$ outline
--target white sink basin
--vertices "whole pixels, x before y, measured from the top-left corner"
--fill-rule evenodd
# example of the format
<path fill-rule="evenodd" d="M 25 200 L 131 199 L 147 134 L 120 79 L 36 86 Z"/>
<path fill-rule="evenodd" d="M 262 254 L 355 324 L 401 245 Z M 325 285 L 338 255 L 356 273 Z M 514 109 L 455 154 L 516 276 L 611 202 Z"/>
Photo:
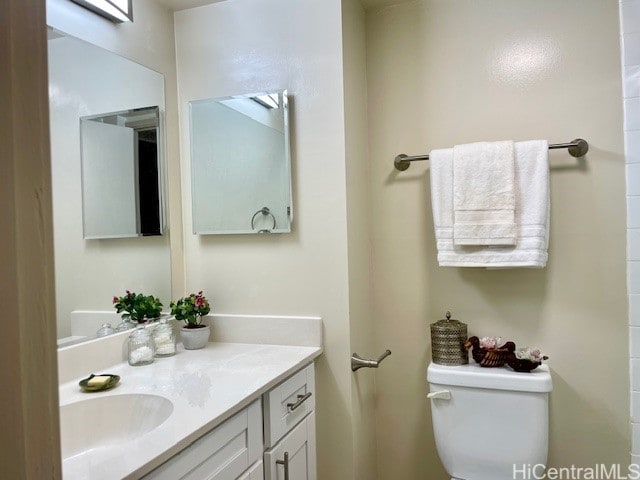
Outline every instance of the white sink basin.
<path fill-rule="evenodd" d="M 120 445 L 138 438 L 160 426 L 171 414 L 173 410 L 173 402 L 161 396 L 146 394 L 125 394 L 96 397 L 65 405 L 60 408 L 61 449 L 63 460 L 99 448 Z"/>

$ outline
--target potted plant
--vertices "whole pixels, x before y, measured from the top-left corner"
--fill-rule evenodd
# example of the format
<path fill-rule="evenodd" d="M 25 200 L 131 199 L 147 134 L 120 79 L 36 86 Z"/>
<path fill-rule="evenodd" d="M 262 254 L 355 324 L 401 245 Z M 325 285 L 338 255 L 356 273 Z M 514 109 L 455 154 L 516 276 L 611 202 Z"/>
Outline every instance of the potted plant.
<path fill-rule="evenodd" d="M 158 318 L 161 314 L 162 304 L 159 298 L 150 295 L 146 296 L 141 293 L 137 294 L 126 289 L 125 295 L 120 297 L 114 296 L 113 303 L 117 313 L 121 313 L 122 320 L 137 323 L 144 323 L 150 320 Z"/>
<path fill-rule="evenodd" d="M 185 349 L 190 349 L 190 350 L 203 348 L 207 344 L 210 334 L 210 327 L 201 323 L 202 317 L 210 312 L 210 306 L 208 301 L 201 290 L 198 294 L 193 293 L 186 297 L 180 299 L 176 302 L 170 302 L 171 313 L 178 320 L 184 321 L 185 325 L 180 329 L 180 335 Z"/>

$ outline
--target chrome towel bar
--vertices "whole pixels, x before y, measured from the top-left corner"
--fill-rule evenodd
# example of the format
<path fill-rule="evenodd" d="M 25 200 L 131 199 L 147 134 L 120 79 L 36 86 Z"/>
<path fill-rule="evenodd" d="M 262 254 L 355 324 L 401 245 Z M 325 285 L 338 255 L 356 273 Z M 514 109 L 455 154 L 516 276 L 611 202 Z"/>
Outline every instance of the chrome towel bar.
<path fill-rule="evenodd" d="M 550 144 L 549 147 L 550 150 L 557 149 L 568 149 L 569 154 L 574 157 L 583 157 L 588 151 L 589 147 L 588 142 L 582 139 L 576 139 L 571 142 L 566 143 Z M 429 155 L 423 155 L 409 156 L 405 154 L 400 154 L 395 157 L 394 164 L 396 169 L 400 171 L 404 171 L 408 169 L 411 163 L 409 162 L 429 160 Z"/>

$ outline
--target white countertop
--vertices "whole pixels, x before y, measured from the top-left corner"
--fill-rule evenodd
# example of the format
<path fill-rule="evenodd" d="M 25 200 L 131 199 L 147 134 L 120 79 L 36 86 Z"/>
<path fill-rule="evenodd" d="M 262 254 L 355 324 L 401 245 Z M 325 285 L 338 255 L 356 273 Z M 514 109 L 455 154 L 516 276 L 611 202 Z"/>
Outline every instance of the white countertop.
<path fill-rule="evenodd" d="M 120 383 L 114 388 L 105 392 L 83 393 L 78 386 L 79 378 L 60 385 L 60 406 L 83 400 L 104 396 L 138 393 L 160 395 L 170 400 L 174 407 L 172 414 L 157 428 L 133 441 L 113 446 L 97 448 L 89 454 L 82 454 L 63 460 L 63 478 L 68 479 L 99 479 L 138 478 L 154 469 L 207 432 L 236 413 L 292 374 L 311 362 L 323 352 L 320 347 L 307 347 L 230 343 L 209 343 L 203 350 L 184 351 L 181 345 L 174 357 L 158 358 L 151 365 L 135 367 L 122 363 L 98 372 L 87 372 L 83 378 L 92 373 L 109 373 L 121 376 Z"/>

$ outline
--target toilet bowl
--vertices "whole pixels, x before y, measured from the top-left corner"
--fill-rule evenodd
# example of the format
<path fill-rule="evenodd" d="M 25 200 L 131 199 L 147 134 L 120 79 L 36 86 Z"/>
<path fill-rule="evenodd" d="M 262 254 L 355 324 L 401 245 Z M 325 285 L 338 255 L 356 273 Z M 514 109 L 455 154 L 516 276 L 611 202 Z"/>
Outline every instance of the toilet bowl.
<path fill-rule="evenodd" d="M 529 373 L 514 372 L 506 368 L 483 368 L 478 365 L 446 366 L 430 364 L 427 375 L 431 407 L 433 428 L 438 454 L 448 474 L 455 480 L 509 480 L 524 478 L 524 469 L 546 464 L 548 451 L 548 396 L 552 389 L 552 381 L 548 366 L 543 365 Z"/>

